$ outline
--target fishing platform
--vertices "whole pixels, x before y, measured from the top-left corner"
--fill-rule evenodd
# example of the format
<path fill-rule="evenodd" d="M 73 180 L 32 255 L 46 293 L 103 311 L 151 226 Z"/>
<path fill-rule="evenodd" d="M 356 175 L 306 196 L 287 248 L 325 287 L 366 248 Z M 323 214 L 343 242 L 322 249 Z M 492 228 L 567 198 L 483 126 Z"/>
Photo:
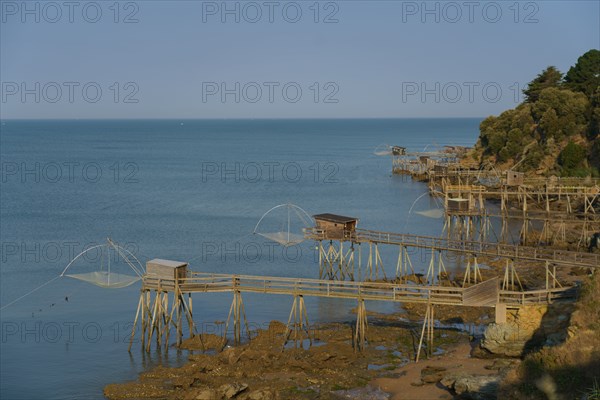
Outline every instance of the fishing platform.
<path fill-rule="evenodd" d="M 506 319 L 506 309 L 535 304 L 548 304 L 558 300 L 573 299 L 577 292 L 576 286 L 562 286 L 556 278 L 556 269 L 549 269 L 549 263 L 556 265 L 600 267 L 600 255 L 491 243 L 453 241 L 448 239 L 356 229 L 359 219 L 332 214 L 318 214 L 313 217 L 316 226 L 305 231 L 305 237 L 319 242 L 321 272 L 326 264 L 331 270 L 337 260 L 340 271 L 350 265 L 338 255 L 344 255 L 343 247 L 333 252 L 339 257 L 333 260 L 322 247 L 322 241 L 357 244 L 368 243 L 371 249 L 381 243 L 400 246 L 400 259 L 405 267 L 411 264 L 406 249 L 411 247 L 432 249 L 433 258 L 426 280 L 420 283 L 411 283 L 402 276 L 408 269 L 397 268 L 394 281 L 366 280 L 345 280 L 343 275 L 331 271 L 318 279 L 207 273 L 191 270 L 186 262 L 156 259 L 147 262 L 130 341 L 131 348 L 139 320 L 141 327 L 141 341 L 143 349 L 150 351 L 153 336 L 158 346 L 168 347 L 171 329 L 175 330 L 177 344 L 182 344 L 184 319 L 191 337 L 198 332 L 194 320 L 192 295 L 198 293 L 232 293 L 232 302 L 225 325 L 224 336 L 232 322 L 234 342 L 240 343 L 244 326 L 249 335 L 242 294 L 251 293 L 287 296 L 292 300 L 291 309 L 283 340 L 283 346 L 291 338 L 300 339 L 303 331 L 310 339 L 308 317 L 304 301 L 305 297 L 348 299 L 356 301 L 356 324 L 353 330 L 352 343 L 355 349 L 362 350 L 367 340 L 367 315 L 365 301 L 426 304 L 427 309 L 422 329 L 419 354 L 424 337 L 429 344 L 427 349 L 432 349 L 434 308 L 440 305 L 470 307 L 487 307 L 495 310 L 495 320 L 503 323 Z M 476 264 L 469 262 L 462 287 L 442 280 L 444 271 L 440 263 L 437 270 L 434 266 L 435 255 L 443 252 L 453 252 L 543 262 L 546 266 L 546 288 L 534 290 L 523 290 L 514 267 L 506 272 L 504 279 L 496 277 L 483 281 Z M 376 250 L 370 253 L 372 269 L 382 265 L 380 256 Z M 438 259 L 441 264 L 441 254 Z"/>

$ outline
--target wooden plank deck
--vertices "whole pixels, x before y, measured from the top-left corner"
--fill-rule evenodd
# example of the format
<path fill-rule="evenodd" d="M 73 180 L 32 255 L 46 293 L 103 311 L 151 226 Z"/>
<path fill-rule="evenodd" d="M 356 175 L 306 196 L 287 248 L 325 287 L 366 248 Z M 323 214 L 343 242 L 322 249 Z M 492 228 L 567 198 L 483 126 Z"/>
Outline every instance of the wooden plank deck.
<path fill-rule="evenodd" d="M 469 287 L 468 287 L 463 290 L 463 305 L 474 306 L 495 306 L 499 301 L 499 280 L 497 277 Z"/>

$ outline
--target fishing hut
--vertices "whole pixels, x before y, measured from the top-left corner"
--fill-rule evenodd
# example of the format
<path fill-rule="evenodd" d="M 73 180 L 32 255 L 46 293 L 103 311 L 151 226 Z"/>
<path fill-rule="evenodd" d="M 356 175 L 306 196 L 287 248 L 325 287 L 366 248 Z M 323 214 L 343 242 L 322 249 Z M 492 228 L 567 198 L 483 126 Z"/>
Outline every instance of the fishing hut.
<path fill-rule="evenodd" d="M 407 152 L 405 147 L 399 146 L 391 146 L 392 162 L 392 173 L 397 174 L 410 174 L 414 173 L 416 161 L 407 156 Z"/>
<path fill-rule="evenodd" d="M 406 154 L 406 149 L 405 147 L 397 146 L 392 146 L 392 155 L 397 156 L 407 155 Z"/>
<path fill-rule="evenodd" d="M 524 184 L 524 173 L 522 172 L 518 172 L 510 170 L 508 171 L 507 172 L 507 186 L 520 186 Z"/>
<path fill-rule="evenodd" d="M 318 243 L 319 262 L 320 270 L 320 278 L 326 276 L 332 279 L 338 278 L 342 280 L 348 277 L 352 280 L 354 279 L 354 244 L 356 237 L 356 231 L 358 222 L 358 218 L 328 213 L 313 215 L 315 226 L 312 232 L 313 236 Z M 344 249 L 344 242 L 350 242 L 350 249 Z M 323 241 L 330 242 L 328 246 L 323 245 Z"/>
<path fill-rule="evenodd" d="M 160 259 L 154 259 L 146 262 L 146 275 L 154 277 L 158 279 L 182 279 L 187 277 L 187 268 L 188 264 L 184 262 L 175 261 Z"/>
<path fill-rule="evenodd" d="M 433 171 L 436 175 L 447 175 L 449 171 L 449 169 L 448 165 L 440 164 L 434 166 Z"/>
<path fill-rule="evenodd" d="M 314 215 L 313 217 L 315 221 L 317 230 L 322 231 L 325 239 L 336 240 L 352 238 L 356 231 L 358 220 L 358 218 L 350 217 L 327 213 Z"/>
<path fill-rule="evenodd" d="M 142 344 L 149 352 L 152 336 L 156 333 L 157 346 L 164 339 L 168 344 L 171 324 L 176 327 L 177 343 L 179 346 L 182 341 L 182 320 L 184 316 L 187 320 L 191 336 L 193 329 L 192 304 L 191 296 L 188 292 L 187 300 L 181 290 L 181 286 L 189 276 L 188 269 L 188 263 L 184 262 L 161 259 L 152 259 L 146 263 L 146 272 L 144 276 L 133 329 L 140 318 L 142 331 L 141 337 Z M 173 293 L 172 298 L 172 305 L 169 310 L 169 293 Z M 131 350 L 132 341 L 129 346 Z"/>
<path fill-rule="evenodd" d="M 475 239 L 474 234 L 479 231 L 479 240 L 485 240 L 487 232 L 490 228 L 490 222 L 487 216 L 483 194 L 485 191 L 485 187 L 481 185 L 448 185 L 444 191 L 445 203 L 445 216 L 446 218 L 443 230 L 446 230 L 449 236 L 454 235 L 458 238 L 467 240 L 471 240 Z"/>

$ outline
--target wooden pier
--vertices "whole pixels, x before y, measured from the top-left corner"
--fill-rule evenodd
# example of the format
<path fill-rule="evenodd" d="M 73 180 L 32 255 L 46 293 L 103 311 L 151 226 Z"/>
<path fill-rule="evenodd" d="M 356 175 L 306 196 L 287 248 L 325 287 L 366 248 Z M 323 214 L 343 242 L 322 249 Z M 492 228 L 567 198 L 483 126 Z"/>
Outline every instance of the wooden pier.
<path fill-rule="evenodd" d="M 232 293 L 233 299 L 224 334 L 228 331 L 229 323 L 233 318 L 233 335 L 236 342 L 240 342 L 243 326 L 248 330 L 242 297 L 242 293 L 253 293 L 283 295 L 293 298 L 292 307 L 282 347 L 293 332 L 295 338 L 299 338 L 298 331 L 308 327 L 308 318 L 304 304 L 304 297 L 351 299 L 357 301 L 357 320 L 353 335 L 355 348 L 360 351 L 367 339 L 367 325 L 365 301 L 382 301 L 400 303 L 417 303 L 426 304 L 431 316 L 436 305 L 475 307 L 490 307 L 499 310 L 533 304 L 546 304 L 557 300 L 573 298 L 576 294 L 576 287 L 563 287 L 544 290 L 522 291 L 501 290 L 498 277 L 469 287 L 431 286 L 377 282 L 332 281 L 331 280 L 204 273 L 187 270 L 186 277 L 162 278 L 154 274 L 145 274 L 130 341 L 131 348 L 139 319 L 142 327 L 141 337 L 142 347 L 149 352 L 153 335 L 159 348 L 163 344 L 168 348 L 170 330 L 175 329 L 178 345 L 183 341 L 183 315 L 188 322 L 190 337 L 196 332 L 192 311 L 192 293 Z M 432 318 L 425 318 L 423 332 L 427 323 L 431 328 Z M 171 293 L 173 300 L 169 309 L 169 297 Z"/>
<path fill-rule="evenodd" d="M 403 152 L 392 154 L 392 174 L 409 175 L 415 178 L 428 181 L 431 187 L 442 189 L 447 185 L 477 185 L 485 182 L 491 187 L 513 186 L 524 186 L 537 189 L 561 186 L 565 187 L 574 186 L 588 187 L 593 186 L 600 186 L 600 178 L 582 177 L 525 177 L 523 173 L 512 171 L 499 171 L 490 165 L 486 168 L 473 169 L 464 166 L 458 160 L 463 152 L 435 152 L 431 153 L 425 152 Z"/>
<path fill-rule="evenodd" d="M 438 237 L 357 229 L 358 219 L 331 214 L 314 215 L 315 227 L 304 230 L 304 239 L 318 241 L 319 279 L 220 274 L 206 273 L 187 270 L 187 264 L 163 260 L 152 260 L 144 276 L 130 343 L 130 350 L 139 320 L 142 329 L 141 340 L 144 350 L 149 351 L 154 336 L 158 347 L 168 347 L 170 331 L 175 328 L 178 346 L 182 342 L 184 318 L 191 336 L 197 334 L 192 305 L 192 295 L 198 293 L 232 293 L 232 302 L 225 324 L 224 345 L 229 326 L 233 323 L 233 340 L 240 343 L 244 326 L 249 336 L 243 293 L 250 293 L 289 296 L 292 301 L 286 331 L 282 339 L 282 349 L 291 335 L 296 341 L 305 332 L 308 338 L 308 317 L 304 301 L 305 297 L 349 299 L 357 302 L 352 344 L 359 351 L 368 340 L 366 301 L 425 304 L 427 308 L 422 330 L 417 361 L 425 335 L 432 349 L 434 313 L 435 306 L 487 307 L 496 309 L 496 322 L 503 322 L 506 308 L 515 308 L 535 304 L 546 304 L 576 296 L 576 287 L 562 285 L 557 278 L 557 267 L 600 268 L 600 253 L 562 250 L 545 247 L 449 237 Z M 525 178 L 522 174 L 510 171 L 500 175 L 495 171 L 464 170 L 455 162 L 458 150 L 426 154 L 406 153 L 405 149 L 396 146 L 392 149 L 394 173 L 405 173 L 428 181 L 431 194 L 444 197 L 444 213 L 448 230 L 452 218 L 465 219 L 479 218 L 483 221 L 495 216 L 504 220 L 522 218 L 526 227 L 535 219 L 545 223 L 582 224 L 584 234 L 595 228 L 600 219 L 595 207 L 600 197 L 600 182 L 588 179 L 557 180 L 551 181 Z M 517 272 L 520 264 L 545 269 L 545 286 L 536 290 L 524 290 Z M 462 285 L 442 281 L 448 277 L 443 259 L 448 253 L 464 255 L 466 263 Z M 398 254 L 393 282 L 388 282 L 378 245 L 397 246 Z M 478 258 L 505 261 L 504 275 L 483 281 Z M 409 249 L 420 249 L 431 253 L 427 273 L 421 277 L 413 268 Z M 500 201 L 500 211 L 491 214 L 484 203 L 492 198 Z M 364 277 L 362 272 L 362 247 L 369 247 Z M 567 205 L 563 209 L 554 206 L 558 200 Z M 482 180 L 492 184 L 481 185 Z M 354 268 L 358 262 L 358 275 Z"/>
<path fill-rule="evenodd" d="M 435 306 L 486 307 L 495 309 L 497 322 L 503 322 L 506 308 L 516 308 L 526 305 L 551 303 L 558 300 L 576 297 L 576 287 L 564 286 L 556 279 L 556 265 L 600 268 L 600 255 L 596 254 L 476 241 L 464 241 L 445 238 L 357 229 L 358 219 L 331 214 L 315 215 L 316 227 L 305 230 L 305 238 L 319 241 L 320 279 L 257 276 L 207 273 L 188 270 L 188 263 L 156 259 L 148 261 L 131 335 L 130 350 L 140 320 L 142 348 L 150 352 L 153 336 L 159 348 L 164 344 L 168 348 L 171 329 L 175 330 L 177 345 L 182 343 L 184 319 L 191 337 L 197 333 L 192 306 L 192 293 L 231 293 L 233 298 L 225 324 L 223 346 L 231 323 L 233 327 L 233 340 L 240 343 L 244 327 L 250 339 L 243 297 L 243 293 L 252 293 L 288 296 L 293 300 L 285 334 L 282 339 L 282 350 L 291 335 L 296 342 L 304 332 L 310 340 L 308 316 L 304 302 L 305 297 L 348 299 L 356 301 L 356 319 L 352 343 L 355 349 L 361 350 L 368 339 L 366 301 L 425 304 L 427 308 L 417 355 L 418 359 L 426 331 L 428 350 L 432 348 L 433 315 Z M 524 290 L 515 267 L 515 261 L 532 262 L 546 268 L 546 283 L 544 289 Z M 468 260 L 462 285 L 444 282 L 442 278 L 447 277 L 442 255 L 446 252 L 464 254 Z M 408 275 L 416 277 L 408 251 L 409 247 L 431 251 L 431 260 L 424 281 L 409 283 Z M 501 258 L 507 260 L 504 276 L 483 281 L 476 257 Z M 395 281 L 387 282 L 379 249 L 379 244 L 399 246 Z M 365 279 L 354 280 L 354 259 L 361 263 L 361 243 L 369 246 L 368 273 Z M 355 245 L 359 247 L 358 257 L 354 257 Z M 322 242 L 329 242 L 329 250 L 325 250 Z M 379 280 L 377 273 L 382 272 L 384 281 Z M 335 250 L 334 241 L 339 242 L 339 250 Z M 349 248 L 344 249 L 344 243 L 350 243 Z"/>
<path fill-rule="evenodd" d="M 395 279 L 402 279 L 416 274 L 410 256 L 409 248 L 423 249 L 431 252 L 431 257 L 425 281 L 430 282 L 439 281 L 446 273 L 442 255 L 446 253 L 463 254 L 469 260 L 466 268 L 464 285 L 478 282 L 478 258 L 506 259 L 504 288 L 513 287 L 515 278 L 508 279 L 509 275 L 518 278 L 516 267 L 519 262 L 527 262 L 545 268 L 547 277 L 546 288 L 561 286 L 556 277 L 556 266 L 572 266 L 596 268 L 600 267 L 600 254 L 554 249 L 547 247 L 514 245 L 505 243 L 461 240 L 444 237 L 436 237 L 358 229 L 346 231 L 342 234 L 331 234 L 326 230 L 314 228 L 305 230 L 305 238 L 318 242 L 320 277 L 334 279 L 353 279 L 362 272 L 362 244 L 369 245 L 364 279 L 375 280 L 387 277 L 379 249 L 379 244 L 398 246 L 398 256 L 396 263 Z M 358 274 L 354 269 L 358 265 Z"/>
<path fill-rule="evenodd" d="M 508 221 L 520 223 L 519 238 L 522 243 L 530 243 L 532 235 L 532 223 L 543 226 L 537 237 L 537 245 L 565 243 L 567 239 L 566 231 L 568 227 L 578 232 L 577 248 L 587 248 L 587 242 L 593 233 L 600 231 L 600 216 L 594 205 L 600 200 L 600 186 L 547 186 L 543 188 L 523 185 L 516 187 L 503 186 L 499 188 L 491 188 L 481 185 L 444 185 L 441 192 L 433 193 L 443 195 L 446 221 L 444 227 L 450 236 L 453 228 L 460 228 L 458 233 L 461 238 L 471 239 L 476 235 L 486 239 L 492 226 L 490 217 L 501 221 L 501 231 L 496 237 L 502 241 L 508 241 Z M 486 203 L 490 199 L 498 200 L 500 209 L 495 212 L 490 211 Z"/>

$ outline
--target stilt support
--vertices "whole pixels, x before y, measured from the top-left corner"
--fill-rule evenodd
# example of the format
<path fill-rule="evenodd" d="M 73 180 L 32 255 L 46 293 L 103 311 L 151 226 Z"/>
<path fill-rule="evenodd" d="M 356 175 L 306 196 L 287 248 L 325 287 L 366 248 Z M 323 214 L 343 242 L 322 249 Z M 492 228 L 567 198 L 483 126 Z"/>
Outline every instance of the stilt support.
<path fill-rule="evenodd" d="M 408 283 L 408 276 L 412 275 L 412 276 L 416 278 L 416 275 L 411 261 L 408 252 L 407 247 L 403 245 L 400 245 L 398 259 L 396 269 L 396 278 L 400 280 L 401 283 Z M 410 273 L 408 272 L 410 268 Z"/>
<path fill-rule="evenodd" d="M 225 330 L 223 334 L 223 348 L 227 342 L 227 334 L 231 318 L 233 315 L 233 332 L 234 344 L 241 344 L 242 323 L 242 319 L 245 326 L 248 339 L 250 339 L 250 333 L 246 317 L 245 310 L 241 294 L 241 292 L 235 289 L 232 303 L 230 309 L 225 326 Z"/>
<path fill-rule="evenodd" d="M 353 337 L 353 346 L 355 351 L 361 351 L 363 350 L 367 340 L 367 331 L 368 327 L 367 314 L 364 299 L 358 299 L 357 314 L 356 326 Z"/>
<path fill-rule="evenodd" d="M 468 260 L 464 278 L 462 286 L 464 287 L 471 283 L 476 284 L 483 281 L 476 256 L 473 256 L 473 258 Z"/>
<path fill-rule="evenodd" d="M 510 290 L 515 291 L 515 281 L 521 290 L 523 290 L 523 287 L 519 278 L 516 270 L 514 266 L 514 261 L 507 259 L 506 262 L 505 272 L 502 285 L 502 290 Z"/>
<path fill-rule="evenodd" d="M 298 348 L 298 342 L 302 348 L 302 332 L 305 332 L 311 346 L 312 346 L 312 339 L 309 332 L 309 325 L 304 299 L 302 295 L 294 295 L 294 299 L 286 328 L 286 332 L 283 347 L 285 347 L 291 336 L 292 336 L 295 343 L 295 348 Z"/>
<path fill-rule="evenodd" d="M 160 348 L 164 344 L 165 349 L 168 349 L 170 336 L 171 327 L 175 328 L 176 336 L 176 345 L 181 345 L 183 338 L 183 316 L 187 321 L 191 338 L 196 332 L 196 328 L 193 319 L 191 309 L 191 296 L 188 305 L 185 300 L 184 295 L 180 290 L 177 282 L 173 294 L 173 302 L 169 310 L 169 292 L 161 289 L 160 284 L 158 289 L 154 291 L 154 299 L 152 299 L 152 290 L 142 288 L 134 322 L 132 328 L 130 339 L 129 350 L 130 352 L 134 339 L 139 319 L 141 327 L 141 338 L 142 346 L 148 353 L 150 350 L 152 337 L 156 334 L 157 347 Z"/>
<path fill-rule="evenodd" d="M 430 264 L 427 272 L 426 281 L 433 285 L 436 283 L 436 278 L 439 285 L 442 278 L 448 276 L 443 260 L 442 252 L 440 250 L 436 250 L 432 248 Z M 437 254 L 437 266 L 436 263 L 436 252 Z M 435 272 L 437 268 L 437 273 Z"/>
<path fill-rule="evenodd" d="M 426 347 L 426 354 L 428 357 L 431 356 L 433 347 L 434 319 L 434 306 L 428 302 L 424 321 L 423 323 L 421 335 L 417 351 L 415 362 L 419 362 L 420 355 L 424 340 L 428 341 L 427 342 Z"/>

